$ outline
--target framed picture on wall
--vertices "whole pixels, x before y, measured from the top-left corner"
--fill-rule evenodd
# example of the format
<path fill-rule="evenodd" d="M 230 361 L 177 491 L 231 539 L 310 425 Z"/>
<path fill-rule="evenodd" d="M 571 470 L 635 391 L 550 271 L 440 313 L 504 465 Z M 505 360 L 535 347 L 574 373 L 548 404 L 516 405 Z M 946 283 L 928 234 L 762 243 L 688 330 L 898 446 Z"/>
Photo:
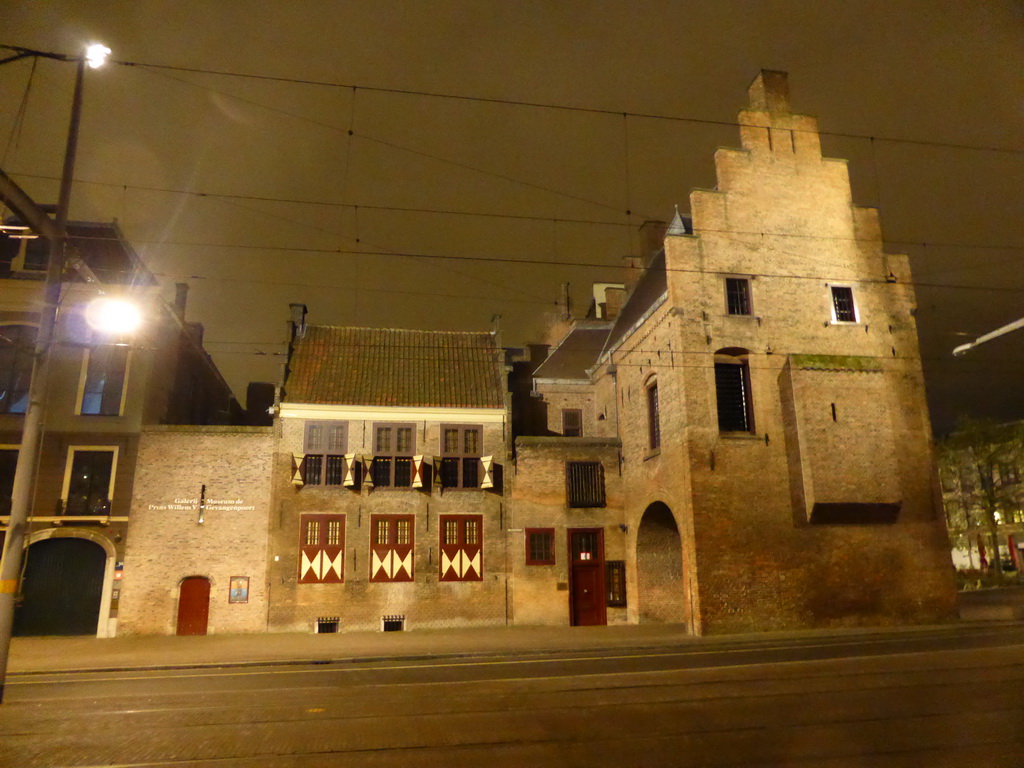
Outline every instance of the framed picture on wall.
<path fill-rule="evenodd" d="M 247 603 L 249 591 L 249 577 L 231 577 L 229 587 L 229 603 Z"/>

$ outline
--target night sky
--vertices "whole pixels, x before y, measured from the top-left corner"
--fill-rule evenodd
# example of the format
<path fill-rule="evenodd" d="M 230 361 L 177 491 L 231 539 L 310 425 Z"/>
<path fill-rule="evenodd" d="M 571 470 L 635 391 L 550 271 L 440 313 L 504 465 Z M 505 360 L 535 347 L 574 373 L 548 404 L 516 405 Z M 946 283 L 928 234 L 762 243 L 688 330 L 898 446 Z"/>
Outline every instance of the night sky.
<path fill-rule="evenodd" d="M 93 40 L 110 46 L 114 63 L 88 74 L 71 218 L 117 221 L 171 298 L 175 281 L 191 284 L 188 319 L 205 323 L 207 347 L 242 400 L 247 380 L 278 380 L 289 301 L 307 303 L 310 323 L 486 331 L 499 313 L 506 345 L 538 339 L 566 281 L 578 310 L 586 308 L 592 280 L 619 280 L 621 257 L 638 251 L 638 227 L 645 218 L 670 219 L 675 203 L 686 213 L 691 188 L 714 186 L 713 152 L 717 146 L 739 146 L 736 114 L 746 103 L 746 88 L 760 68 L 788 70 L 794 110 L 819 117 L 826 156 L 849 158 L 855 203 L 879 206 L 889 251 L 910 253 L 918 288 L 918 319 L 933 421 L 941 433 L 959 413 L 1024 418 L 1024 330 L 954 360 L 951 348 L 1024 315 L 1024 141 L 1024 10 L 1019 2 L 945 0 L 605 1 L 409 0 L 400 2 L 117 0 L 0 0 L 0 43 L 71 54 Z M 0 67 L 0 163 L 38 202 L 55 202 L 73 84 L 73 63 L 23 60 Z"/>

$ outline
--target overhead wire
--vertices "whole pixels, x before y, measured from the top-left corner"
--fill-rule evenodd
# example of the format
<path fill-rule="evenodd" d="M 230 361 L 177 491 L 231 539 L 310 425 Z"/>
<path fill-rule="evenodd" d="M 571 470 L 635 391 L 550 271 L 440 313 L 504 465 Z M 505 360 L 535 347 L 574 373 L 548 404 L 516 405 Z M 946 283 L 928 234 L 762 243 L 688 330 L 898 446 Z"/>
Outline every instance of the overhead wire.
<path fill-rule="evenodd" d="M 477 217 L 565 224 L 573 224 L 618 227 L 633 227 L 628 223 L 603 220 L 534 214 L 497 213 L 451 209 L 405 206 L 395 206 L 277 197 L 261 195 L 190 190 L 178 188 L 137 185 L 100 181 L 92 179 L 75 178 L 74 183 L 205 198 L 222 198 L 263 202 L 328 207 L 333 207 L 395 212 Z M 717 229 L 709 227 L 700 227 L 701 232 L 740 235 L 755 235 L 834 242 L 878 242 L 874 238 L 757 230 Z M 993 250 L 1024 250 L 1024 244 L 976 243 L 957 241 L 945 241 L 889 238 L 885 237 L 882 242 L 892 245 L 923 247 Z M 17 172 L 10 175 L 25 178 L 52 181 L 59 181 L 57 176 Z"/>
<path fill-rule="evenodd" d="M 362 91 L 510 106 L 615 116 L 626 115 L 630 117 L 728 127 L 748 127 L 738 121 L 630 111 L 626 110 L 589 107 L 514 99 L 445 93 L 433 91 L 372 86 L 362 84 L 239 72 L 126 60 L 110 60 L 116 64 L 126 66 L 282 83 L 333 88 L 357 88 Z M 1012 154 L 1024 154 L 1024 149 L 907 138 L 848 132 L 830 131 L 814 131 L 821 135 L 868 140 L 874 140 L 931 147 Z"/>

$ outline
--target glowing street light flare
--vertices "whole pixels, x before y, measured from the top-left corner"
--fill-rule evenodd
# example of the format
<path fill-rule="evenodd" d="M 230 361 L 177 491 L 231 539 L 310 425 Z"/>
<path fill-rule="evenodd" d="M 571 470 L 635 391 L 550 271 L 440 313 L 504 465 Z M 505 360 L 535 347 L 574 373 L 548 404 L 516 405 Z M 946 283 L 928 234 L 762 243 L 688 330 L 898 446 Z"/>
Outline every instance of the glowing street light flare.
<path fill-rule="evenodd" d="M 95 43 L 90 45 L 86 48 L 85 55 L 86 62 L 90 68 L 96 69 L 104 65 L 107 56 L 111 53 L 111 49 L 102 44 Z"/>
<path fill-rule="evenodd" d="M 137 305 L 127 300 L 107 297 L 101 297 L 90 302 L 85 311 L 86 320 L 93 329 L 108 334 L 125 334 L 134 332 L 141 324 L 142 320 L 141 313 Z"/>

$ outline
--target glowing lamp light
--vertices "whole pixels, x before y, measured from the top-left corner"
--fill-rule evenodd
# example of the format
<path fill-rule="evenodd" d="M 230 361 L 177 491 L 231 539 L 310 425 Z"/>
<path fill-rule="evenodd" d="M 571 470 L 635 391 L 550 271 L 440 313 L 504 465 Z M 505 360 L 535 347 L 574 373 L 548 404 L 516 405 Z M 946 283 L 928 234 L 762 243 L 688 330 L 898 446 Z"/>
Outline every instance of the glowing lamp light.
<path fill-rule="evenodd" d="M 86 320 L 93 329 L 106 334 L 126 334 L 134 332 L 141 324 L 142 320 L 141 313 L 138 306 L 132 302 L 116 298 L 102 297 L 92 301 L 87 307 L 85 312 Z"/>
<path fill-rule="evenodd" d="M 89 67 L 95 69 L 103 66 L 107 57 L 112 50 L 103 44 L 95 43 L 90 45 L 86 48 L 85 55 L 86 62 Z"/>

